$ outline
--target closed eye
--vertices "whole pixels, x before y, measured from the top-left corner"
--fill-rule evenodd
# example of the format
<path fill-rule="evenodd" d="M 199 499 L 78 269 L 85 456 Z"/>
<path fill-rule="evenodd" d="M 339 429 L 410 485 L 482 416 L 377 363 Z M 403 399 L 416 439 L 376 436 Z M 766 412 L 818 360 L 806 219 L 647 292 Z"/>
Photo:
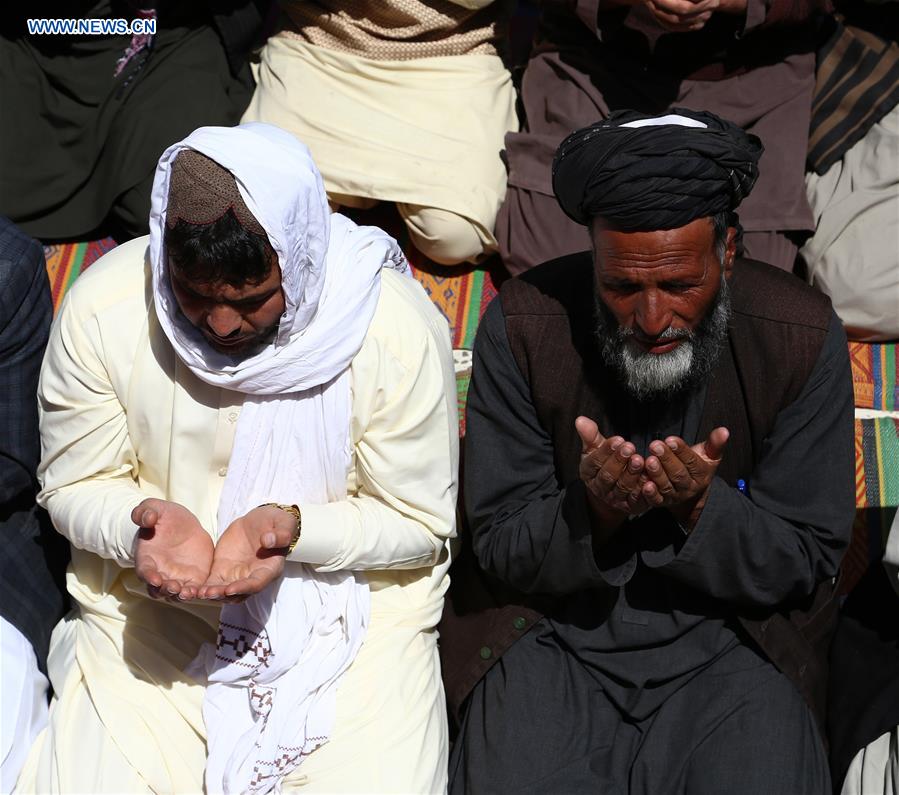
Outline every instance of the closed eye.
<path fill-rule="evenodd" d="M 251 309 L 260 306 L 270 299 L 275 292 L 272 292 L 264 295 L 241 300 L 228 302 L 231 306 L 246 309 Z"/>
<path fill-rule="evenodd" d="M 603 289 L 607 291 L 619 294 L 632 294 L 638 292 L 642 289 L 640 285 L 632 282 L 603 282 L 602 285 Z"/>
<path fill-rule="evenodd" d="M 683 282 L 664 282 L 659 285 L 661 289 L 665 290 L 666 292 L 681 293 L 695 288 L 699 285 Z"/>

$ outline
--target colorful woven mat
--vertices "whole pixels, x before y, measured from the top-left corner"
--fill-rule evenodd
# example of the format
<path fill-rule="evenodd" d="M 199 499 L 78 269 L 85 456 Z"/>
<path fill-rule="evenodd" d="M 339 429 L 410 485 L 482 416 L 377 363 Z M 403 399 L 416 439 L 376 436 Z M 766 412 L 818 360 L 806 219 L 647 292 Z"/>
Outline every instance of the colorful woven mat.
<path fill-rule="evenodd" d="M 855 420 L 856 434 L 856 501 L 859 508 L 899 507 L 899 418 L 891 416 L 866 419 Z"/>
<path fill-rule="evenodd" d="M 868 566 L 882 557 L 893 518 L 899 505 L 899 417 L 878 417 L 855 420 L 856 476 L 856 503 L 857 509 L 850 546 L 843 560 L 840 591 L 847 594 L 863 575 Z"/>
<path fill-rule="evenodd" d="M 380 227 L 397 240 L 412 266 L 414 274 L 438 309 L 446 319 L 451 331 L 453 348 L 471 350 L 479 321 L 488 304 L 496 294 L 489 272 L 482 267 L 467 265 L 449 267 L 440 265 L 425 257 L 409 240 L 405 225 L 392 204 L 380 204 L 369 210 L 341 210 L 360 224 Z"/>
<path fill-rule="evenodd" d="M 453 347 L 456 355 L 456 381 L 461 437 L 465 432 L 465 408 L 470 376 L 470 356 L 466 358 L 457 355 L 463 351 L 471 351 L 479 321 L 496 292 L 489 270 L 490 265 L 499 263 L 494 260 L 476 268 L 469 265 L 448 267 L 439 265 L 426 257 L 410 242 L 405 225 L 392 204 L 380 204 L 368 210 L 341 210 L 358 223 L 380 227 L 397 240 L 412 266 L 415 277 L 422 285 L 434 304 L 445 318 L 450 328 Z"/>
<path fill-rule="evenodd" d="M 434 304 L 444 316 L 449 324 L 455 352 L 471 350 L 479 321 L 490 301 L 497 294 L 488 272 L 472 269 L 461 272 L 457 269 L 437 268 L 428 271 L 413 267 L 415 276 L 422 285 Z M 470 377 L 470 363 L 466 366 L 457 354 L 456 378 L 460 425 L 460 435 L 465 435 L 465 406 Z"/>
<path fill-rule="evenodd" d="M 111 237 L 98 241 L 49 245 L 43 246 L 51 288 L 54 308 L 54 312 L 57 311 L 66 292 L 80 273 L 101 256 L 116 246 L 116 242 Z"/>
<path fill-rule="evenodd" d="M 899 368 L 899 347 L 896 343 L 886 344 L 873 344 L 858 342 L 849 342 L 849 349 L 855 395 L 855 405 L 860 408 L 867 408 L 888 411 L 899 409 L 899 383 L 897 383 L 897 372 Z"/>

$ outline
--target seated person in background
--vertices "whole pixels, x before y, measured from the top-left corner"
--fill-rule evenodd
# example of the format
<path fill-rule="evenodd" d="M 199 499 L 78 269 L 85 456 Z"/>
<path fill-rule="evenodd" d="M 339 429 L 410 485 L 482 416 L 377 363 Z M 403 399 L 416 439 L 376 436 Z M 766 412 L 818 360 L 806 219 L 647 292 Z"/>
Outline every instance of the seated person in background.
<path fill-rule="evenodd" d="M 39 391 L 43 448 L 40 501 L 74 549 L 69 585 L 78 613 L 54 632 L 50 673 L 56 695 L 48 729 L 36 742 L 18 784 L 21 792 L 234 792 L 303 791 L 436 792 L 445 787 L 448 741 L 435 631 L 447 585 L 448 540 L 454 533 L 458 431 L 449 329 L 414 279 L 396 243 L 381 231 L 330 214 L 321 179 L 305 147 L 284 130 L 255 123 L 234 128 L 202 128 L 162 154 L 154 185 L 150 237 L 119 246 L 83 275 L 66 298 L 50 339 Z"/>
<path fill-rule="evenodd" d="M 6 4 L 0 9 L 0 96 L 9 119 L 0 128 L 0 209 L 30 235 L 44 239 L 86 239 L 90 234 L 111 233 L 123 240 L 146 234 L 154 169 L 164 148 L 202 125 L 236 125 L 248 103 L 254 86 L 246 55 L 259 33 L 266 3 L 261 0 L 207 0 L 199 4 L 168 0 L 134 3 L 124 0 L 40 0 L 26 5 Z M 34 35 L 27 32 L 26 18 L 127 19 L 156 20 L 155 35 Z"/>
<path fill-rule="evenodd" d="M 455 576 L 440 634 L 450 708 L 462 717 L 450 764 L 450 792 L 824 793 L 830 784 L 821 736 L 827 644 L 836 606 L 832 587 L 855 513 L 852 388 L 846 338 L 827 298 L 780 270 L 736 255 L 736 227 L 727 218 L 756 182 L 759 140 L 711 114 L 679 110 L 656 119 L 628 110 L 573 134 L 562 143 L 554 163 L 554 187 L 563 211 L 589 229 L 593 250 L 556 260 L 505 284 L 479 327 L 468 406 L 464 494 L 474 559 Z"/>
<path fill-rule="evenodd" d="M 0 720 L 0 793 L 11 791 L 35 735 L 47 724 L 48 682 L 44 674 L 51 629 L 62 614 L 65 604 L 63 580 L 67 551 L 64 541 L 52 531 L 45 513 L 35 505 L 36 484 L 35 473 L 40 455 L 37 402 L 38 375 L 52 320 L 52 303 L 42 247 L 8 220 L 0 216 L 0 411 L 0 603 Z"/>
<path fill-rule="evenodd" d="M 766 149 L 759 166 L 758 186 L 740 209 L 747 255 L 790 271 L 793 267 L 799 238 L 815 229 L 803 182 L 815 64 L 813 16 L 824 0 L 633 0 L 546 0 L 536 43 L 522 82 L 523 131 L 505 136 L 510 186 L 497 219 L 496 233 L 503 262 L 513 275 L 553 258 L 585 249 L 590 243 L 585 230 L 566 217 L 555 202 L 550 181 L 550 166 L 555 148 L 570 131 L 609 116 L 615 109 L 632 108 L 656 115 L 673 106 L 711 111 L 761 138 Z"/>
<path fill-rule="evenodd" d="M 395 202 L 413 244 L 427 257 L 444 265 L 478 261 L 497 247 L 492 228 L 506 189 L 506 170 L 500 158 L 505 132 L 518 129 L 511 76 L 498 53 L 502 3 L 491 0 L 314 0 L 283 0 L 284 28 L 263 47 L 254 96 L 243 120 L 276 123 L 306 141 L 321 172 L 332 204 L 363 208 L 382 200 Z"/>
<path fill-rule="evenodd" d="M 820 50 L 809 145 L 809 172 L 806 176 L 808 196 L 815 219 L 816 232 L 799 251 L 809 283 L 829 295 L 850 339 L 870 341 L 899 340 L 899 43 L 886 37 L 899 31 L 899 3 L 847 4 L 845 21 L 835 22 L 833 33 Z"/>

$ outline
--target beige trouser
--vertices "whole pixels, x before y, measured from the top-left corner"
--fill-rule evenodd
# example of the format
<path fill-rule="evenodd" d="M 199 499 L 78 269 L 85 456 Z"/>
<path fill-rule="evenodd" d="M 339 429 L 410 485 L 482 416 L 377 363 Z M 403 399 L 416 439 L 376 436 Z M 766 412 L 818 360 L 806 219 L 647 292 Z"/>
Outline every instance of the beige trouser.
<path fill-rule="evenodd" d="M 806 181 L 809 200 L 816 218 L 816 232 L 799 251 L 807 266 L 809 282 L 830 296 L 850 338 L 869 342 L 899 338 L 899 110 L 899 105 L 892 110 L 823 175 L 807 174 Z"/>
<path fill-rule="evenodd" d="M 398 202 L 395 206 L 406 225 L 412 243 L 428 258 L 441 265 L 453 265 L 465 262 L 475 263 L 496 250 L 496 241 L 491 233 L 472 220 L 446 210 Z M 374 199 L 328 193 L 332 209 L 336 210 L 341 206 L 367 210 L 379 202 Z"/>
<path fill-rule="evenodd" d="M 492 228 L 506 189 L 506 168 L 500 156 L 505 133 L 518 128 L 512 77 L 499 57 L 492 55 L 445 56 L 394 61 L 379 60 L 313 45 L 285 32 L 268 39 L 254 73 L 258 87 L 241 121 L 270 123 L 290 132 L 308 146 L 333 204 L 356 208 L 370 206 L 373 200 L 394 202 L 405 222 L 412 243 L 427 257 L 443 265 L 477 261 L 497 248 Z"/>

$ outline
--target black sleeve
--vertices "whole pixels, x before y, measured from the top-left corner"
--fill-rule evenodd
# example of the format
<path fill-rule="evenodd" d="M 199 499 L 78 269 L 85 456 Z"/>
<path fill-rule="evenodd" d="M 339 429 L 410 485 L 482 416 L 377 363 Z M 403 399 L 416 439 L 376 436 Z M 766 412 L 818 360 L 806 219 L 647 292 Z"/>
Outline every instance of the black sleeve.
<path fill-rule="evenodd" d="M 854 471 L 854 418 L 852 380 L 846 338 L 839 320 L 834 314 L 819 359 L 798 399 L 779 413 L 772 433 L 766 439 L 756 468 L 748 480 L 747 495 L 716 478 L 697 524 L 677 554 L 667 561 L 643 561 L 658 570 L 714 597 L 739 605 L 771 606 L 810 594 L 818 583 L 834 576 L 849 541 L 855 508 Z"/>
<path fill-rule="evenodd" d="M 52 304 L 42 247 L 10 225 L 0 224 L 0 503 L 4 505 L 35 488 L 35 473 L 40 454 L 37 407 L 37 385 L 40 367 L 52 319 Z"/>
<path fill-rule="evenodd" d="M 555 477 L 552 442 L 538 420 L 528 388 L 509 348 L 500 298 L 493 300 L 480 323 L 474 347 L 472 378 L 467 402 L 464 487 L 465 506 L 476 555 L 482 568 L 521 592 L 560 595 L 627 581 L 637 564 L 633 555 L 600 570 L 595 559 L 584 485 L 579 480 L 561 489 Z"/>

